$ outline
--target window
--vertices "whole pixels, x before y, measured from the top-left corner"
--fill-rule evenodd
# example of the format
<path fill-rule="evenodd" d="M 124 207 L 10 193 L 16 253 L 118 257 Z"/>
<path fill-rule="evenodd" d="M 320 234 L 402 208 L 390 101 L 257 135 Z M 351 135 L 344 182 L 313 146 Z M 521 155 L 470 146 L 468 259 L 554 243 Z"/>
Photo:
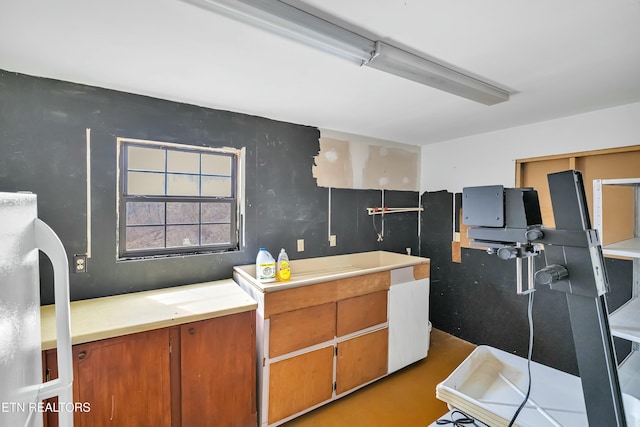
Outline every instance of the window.
<path fill-rule="evenodd" d="M 120 258 L 127 258 L 223 251 L 237 249 L 239 229 L 238 174 L 240 150 L 218 149 L 118 138 L 118 146 L 120 159 L 118 209 L 118 253 Z"/>

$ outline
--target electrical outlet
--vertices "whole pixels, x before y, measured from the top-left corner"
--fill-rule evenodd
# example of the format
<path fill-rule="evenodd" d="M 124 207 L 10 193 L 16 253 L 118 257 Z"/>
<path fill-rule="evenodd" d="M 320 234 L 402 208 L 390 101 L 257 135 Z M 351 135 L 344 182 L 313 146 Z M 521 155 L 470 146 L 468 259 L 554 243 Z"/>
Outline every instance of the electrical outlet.
<path fill-rule="evenodd" d="M 336 240 L 336 235 L 330 235 L 330 237 L 329 241 L 330 247 L 335 247 L 337 243 Z"/>
<path fill-rule="evenodd" d="M 87 255 L 83 254 L 74 254 L 73 261 L 73 265 L 74 273 L 85 273 L 87 270 Z"/>
<path fill-rule="evenodd" d="M 304 239 L 298 239 L 297 242 L 297 251 L 299 252 L 303 252 L 304 250 Z"/>

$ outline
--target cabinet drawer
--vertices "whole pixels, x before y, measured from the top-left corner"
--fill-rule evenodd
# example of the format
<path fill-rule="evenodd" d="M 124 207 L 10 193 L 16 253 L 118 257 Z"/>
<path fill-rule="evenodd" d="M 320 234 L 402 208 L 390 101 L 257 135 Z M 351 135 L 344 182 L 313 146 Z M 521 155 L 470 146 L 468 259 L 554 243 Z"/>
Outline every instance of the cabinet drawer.
<path fill-rule="evenodd" d="M 383 271 L 374 273 L 356 276 L 310 285 L 273 292 L 267 292 L 264 297 L 264 319 L 269 318 L 276 314 L 344 299 L 389 289 L 391 280 L 391 271 Z"/>
<path fill-rule="evenodd" d="M 383 323 L 387 321 L 387 297 L 388 291 L 380 291 L 369 294 L 338 301 L 337 306 L 337 336 L 342 336 L 373 326 Z"/>
<path fill-rule="evenodd" d="M 287 312 L 307 307 L 315 306 L 336 301 L 336 281 L 333 282 L 326 282 L 273 292 L 269 292 L 265 294 L 264 318 L 270 318 L 275 314 Z"/>
<path fill-rule="evenodd" d="M 335 281 L 336 287 L 336 299 L 339 300 L 350 298 L 375 292 L 389 289 L 391 281 L 391 270 L 357 276 L 352 277 Z"/>
<path fill-rule="evenodd" d="M 272 315 L 270 321 L 269 346 L 269 357 L 271 358 L 320 343 L 333 339 L 336 333 L 336 303 L 328 303 L 320 305 Z"/>

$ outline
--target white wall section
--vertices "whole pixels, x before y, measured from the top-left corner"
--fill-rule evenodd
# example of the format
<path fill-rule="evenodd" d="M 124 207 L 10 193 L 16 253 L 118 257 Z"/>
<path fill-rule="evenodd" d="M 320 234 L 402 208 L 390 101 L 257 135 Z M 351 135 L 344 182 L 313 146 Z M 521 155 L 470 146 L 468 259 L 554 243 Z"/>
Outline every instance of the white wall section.
<path fill-rule="evenodd" d="M 508 129 L 471 136 L 423 146 L 422 151 L 420 192 L 429 191 L 447 190 L 451 192 L 461 192 L 464 186 L 501 184 L 510 187 L 515 186 L 515 160 L 525 158 L 626 146 L 640 144 L 640 103 L 625 105 Z"/>

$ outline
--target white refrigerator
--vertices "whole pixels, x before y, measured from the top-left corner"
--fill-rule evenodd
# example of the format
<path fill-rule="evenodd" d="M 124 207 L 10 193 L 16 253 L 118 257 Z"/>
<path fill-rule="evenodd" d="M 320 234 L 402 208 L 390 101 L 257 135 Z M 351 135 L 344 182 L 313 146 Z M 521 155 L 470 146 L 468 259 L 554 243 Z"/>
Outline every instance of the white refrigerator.
<path fill-rule="evenodd" d="M 33 194 L 0 192 L 0 426 L 18 427 L 23 426 L 35 427 L 43 424 L 44 400 L 58 395 L 59 403 L 54 409 L 58 414 L 60 427 L 73 426 L 72 367 L 69 309 L 69 280 L 67 256 L 60 240 L 46 224 L 37 218 L 37 197 Z M 56 321 L 59 379 L 43 382 L 41 350 L 40 314 L 39 251 L 43 252 L 52 262 L 55 285 Z"/>

